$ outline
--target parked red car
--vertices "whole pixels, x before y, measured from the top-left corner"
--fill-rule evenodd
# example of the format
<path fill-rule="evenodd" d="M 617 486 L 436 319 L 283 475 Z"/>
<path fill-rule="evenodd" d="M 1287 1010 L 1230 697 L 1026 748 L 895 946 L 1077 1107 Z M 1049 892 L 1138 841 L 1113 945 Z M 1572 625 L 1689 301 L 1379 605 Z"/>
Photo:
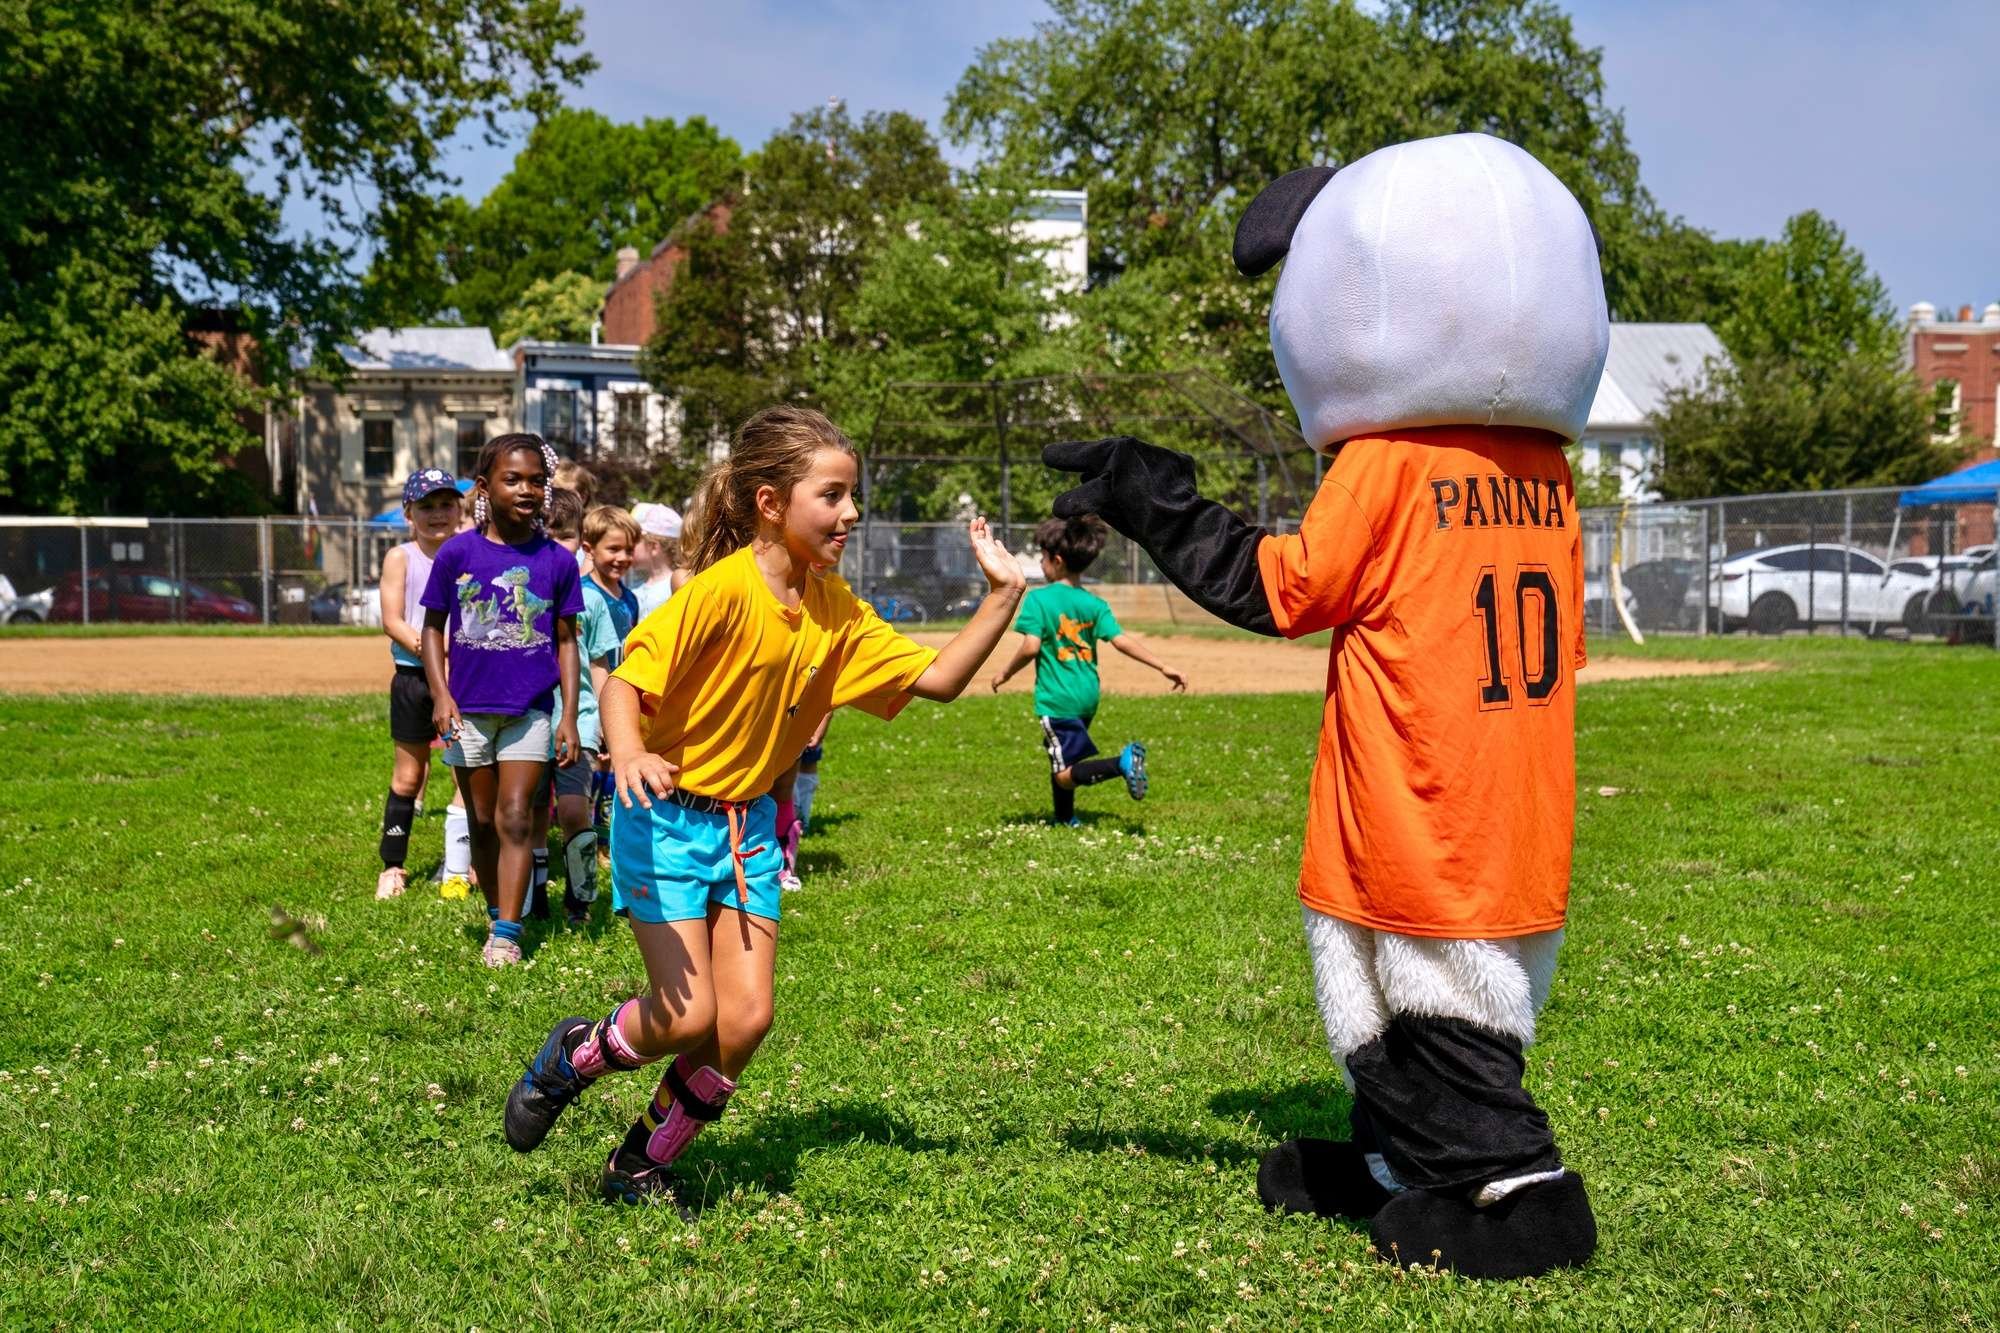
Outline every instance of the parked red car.
<path fill-rule="evenodd" d="M 258 623 L 262 618 L 256 605 L 191 582 L 184 583 L 160 574 L 134 571 L 120 571 L 92 575 L 90 582 L 89 621 L 202 622 Z M 83 620 L 82 579 L 73 571 L 56 584 L 49 619 L 55 622 L 78 622 Z"/>

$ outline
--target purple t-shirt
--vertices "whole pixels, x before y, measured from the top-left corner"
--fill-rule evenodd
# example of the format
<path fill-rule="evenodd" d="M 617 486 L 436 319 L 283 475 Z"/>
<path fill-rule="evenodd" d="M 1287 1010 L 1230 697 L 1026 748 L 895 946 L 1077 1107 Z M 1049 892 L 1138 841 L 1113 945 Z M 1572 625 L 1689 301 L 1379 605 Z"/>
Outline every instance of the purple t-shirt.
<path fill-rule="evenodd" d="M 461 712 L 519 716 L 531 710 L 552 711 L 559 674 L 554 634 L 556 616 L 575 617 L 583 606 L 576 561 L 568 550 L 542 535 L 518 546 L 498 543 L 474 529 L 449 538 L 438 551 L 420 603 L 428 610 L 447 611 L 448 689 Z"/>

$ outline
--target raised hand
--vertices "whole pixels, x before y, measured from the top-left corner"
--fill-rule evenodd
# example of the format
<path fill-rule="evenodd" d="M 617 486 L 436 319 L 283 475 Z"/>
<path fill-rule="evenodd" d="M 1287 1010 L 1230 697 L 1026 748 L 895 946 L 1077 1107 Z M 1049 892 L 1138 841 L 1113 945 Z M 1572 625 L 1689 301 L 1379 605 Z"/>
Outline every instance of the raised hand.
<path fill-rule="evenodd" d="M 992 532 L 986 519 L 982 516 L 972 520 L 967 529 L 974 555 L 993 592 L 1011 589 L 1018 592 L 1024 589 L 1026 581 L 1018 562 Z"/>
<path fill-rule="evenodd" d="M 1089 441 L 1060 442 L 1044 448 L 1043 463 L 1054 469 L 1082 474 L 1082 484 L 1056 497 L 1051 510 L 1057 517 L 1068 518 L 1096 513 L 1121 534 L 1145 542 L 1149 518 L 1159 505 L 1182 506 L 1198 500 L 1193 458 L 1130 436 L 1118 436 Z"/>

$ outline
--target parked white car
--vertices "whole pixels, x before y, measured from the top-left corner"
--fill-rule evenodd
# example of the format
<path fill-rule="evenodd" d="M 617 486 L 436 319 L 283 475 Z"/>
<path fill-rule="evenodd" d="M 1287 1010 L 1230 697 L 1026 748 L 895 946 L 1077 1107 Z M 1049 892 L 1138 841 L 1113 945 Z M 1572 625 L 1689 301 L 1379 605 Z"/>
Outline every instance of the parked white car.
<path fill-rule="evenodd" d="M 1935 576 L 1896 570 L 1866 551 L 1838 544 L 1798 544 L 1736 553 L 1723 561 L 1711 574 L 1710 605 L 1718 607 L 1723 630 L 1744 626 L 1757 633 L 1778 634 L 1805 624 L 1841 623 L 1845 585 L 1845 622 L 1854 627 L 1917 626 L 1924 621 L 1926 598 L 1935 586 Z"/>

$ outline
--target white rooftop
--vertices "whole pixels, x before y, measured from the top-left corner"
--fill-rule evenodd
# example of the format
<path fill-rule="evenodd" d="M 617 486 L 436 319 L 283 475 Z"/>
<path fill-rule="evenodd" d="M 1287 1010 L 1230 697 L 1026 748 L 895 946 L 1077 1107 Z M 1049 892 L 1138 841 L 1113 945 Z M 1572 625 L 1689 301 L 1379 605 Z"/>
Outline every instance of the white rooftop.
<path fill-rule="evenodd" d="M 476 371 L 512 372 L 513 360 L 496 346 L 490 329 L 483 327 L 410 327 L 406 328 L 376 328 L 363 333 L 354 344 L 339 344 L 338 351 L 352 369 L 442 373 Z"/>
<path fill-rule="evenodd" d="M 1709 358 L 1727 361 L 1726 351 L 1710 327 L 1703 323 L 1613 323 L 1610 327 L 1610 342 L 1606 365 L 1589 414 L 1588 431 L 1644 428 L 1663 404 L 1665 391 L 1698 381 Z"/>

